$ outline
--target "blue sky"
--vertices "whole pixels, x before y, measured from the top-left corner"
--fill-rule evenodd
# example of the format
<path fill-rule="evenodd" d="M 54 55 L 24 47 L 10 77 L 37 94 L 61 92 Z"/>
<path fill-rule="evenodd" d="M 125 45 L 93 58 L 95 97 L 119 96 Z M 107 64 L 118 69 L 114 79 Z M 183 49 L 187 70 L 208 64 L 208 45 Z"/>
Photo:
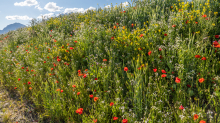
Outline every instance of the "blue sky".
<path fill-rule="evenodd" d="M 118 5 L 122 3 L 125 5 L 129 4 L 127 3 L 132 3 L 131 0 L 5 0 L 1 0 L 0 9 L 0 17 L 1 21 L 0 22 L 0 30 L 1 30 L 8 25 L 17 22 L 23 24 L 27 26 L 32 18 L 36 18 L 37 19 L 43 15 L 44 16 L 48 17 L 60 14 L 72 12 L 83 12 L 89 9 L 96 9 L 99 7 L 103 8 L 109 5 L 113 4 L 113 6 Z"/>

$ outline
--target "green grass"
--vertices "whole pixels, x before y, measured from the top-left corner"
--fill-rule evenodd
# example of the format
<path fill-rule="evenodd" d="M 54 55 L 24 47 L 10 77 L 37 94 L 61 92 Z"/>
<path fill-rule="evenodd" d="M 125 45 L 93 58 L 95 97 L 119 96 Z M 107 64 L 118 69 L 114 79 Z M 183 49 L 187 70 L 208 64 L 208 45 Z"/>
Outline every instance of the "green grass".
<path fill-rule="evenodd" d="M 219 116 L 220 112 L 219 103 L 219 82 L 220 64 L 219 60 L 220 54 L 217 43 L 213 46 L 213 41 L 218 41 L 220 33 L 219 26 L 219 14 L 220 0 L 192 0 L 192 2 L 185 2 L 181 0 L 155 0 L 152 2 L 149 0 L 135 1 L 131 2 L 129 6 L 123 7 L 120 5 L 103 10 L 89 11 L 85 13 L 74 13 L 42 21 L 33 20 L 30 27 L 20 29 L 16 31 L 12 31 L 0 37 L 1 42 L 0 59 L 1 76 L 4 85 L 11 90 L 15 91 L 27 99 L 33 101 L 36 106 L 36 112 L 40 113 L 41 119 L 48 119 L 52 122 L 78 122 L 89 123 L 96 119 L 98 123 L 123 122 L 133 123 L 138 121 L 154 123 L 159 121 L 172 123 L 181 122 L 220 122 Z M 199 115 L 198 119 L 193 120 L 195 114 Z M 182 104 L 184 109 L 180 109 Z"/>

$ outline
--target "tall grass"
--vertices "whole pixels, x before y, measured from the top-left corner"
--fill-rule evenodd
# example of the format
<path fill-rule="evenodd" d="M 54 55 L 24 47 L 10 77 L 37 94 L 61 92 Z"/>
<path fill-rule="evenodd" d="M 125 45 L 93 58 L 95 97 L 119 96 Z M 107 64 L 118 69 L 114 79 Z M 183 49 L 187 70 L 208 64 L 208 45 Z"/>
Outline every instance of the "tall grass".
<path fill-rule="evenodd" d="M 137 1 L 130 2 L 128 6 L 119 5 L 106 9 L 98 9 L 95 11 L 90 10 L 85 13 L 72 13 L 68 15 L 56 17 L 41 21 L 33 20 L 30 27 L 17 30 L 1 36 L 0 63 L 2 82 L 5 86 L 18 93 L 23 97 L 31 101 L 36 105 L 35 112 L 40 114 L 41 120 L 48 119 L 52 122 L 103 122 L 105 123 L 116 122 L 130 123 L 135 122 L 179 122 L 183 123 L 188 122 L 220 122 L 220 117 L 219 98 L 220 94 L 219 89 L 219 75 L 220 71 L 218 43 L 220 33 L 219 26 L 219 13 L 220 1 L 214 0 L 194 0 L 190 1 L 174 0 L 147 0 Z"/>

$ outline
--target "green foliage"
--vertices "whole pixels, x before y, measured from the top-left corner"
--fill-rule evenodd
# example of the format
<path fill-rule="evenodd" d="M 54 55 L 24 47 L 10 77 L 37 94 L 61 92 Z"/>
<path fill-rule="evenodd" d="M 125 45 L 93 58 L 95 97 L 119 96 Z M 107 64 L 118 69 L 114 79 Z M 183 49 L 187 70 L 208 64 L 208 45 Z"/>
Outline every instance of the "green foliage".
<path fill-rule="evenodd" d="M 127 6 L 118 5 L 114 7 L 95 10 L 90 10 L 85 13 L 72 13 L 68 15 L 61 16 L 38 22 L 35 20 L 31 21 L 31 27 L 21 29 L 16 31 L 12 31 L 5 35 L 0 35 L 1 45 L 0 53 L 1 57 L 0 62 L 1 74 L 5 87 L 14 88 L 21 95 L 27 99 L 33 101 L 36 105 L 36 112 L 38 112 L 43 116 L 41 120 L 50 120 L 50 122 L 93 122 L 96 118 L 98 122 L 121 122 L 126 119 L 130 122 L 140 121 L 141 122 L 194 122 L 194 115 L 198 114 L 199 118 L 195 119 L 196 123 L 202 120 L 209 122 L 219 122 L 219 78 L 220 68 L 219 61 L 220 53 L 218 49 L 218 42 L 220 33 L 219 26 L 219 11 L 220 3 L 216 0 L 193 0 L 189 2 L 180 0 L 136 0 Z M 118 117 L 117 121 L 113 121 L 113 117 Z M 179 109 L 182 104 L 184 110 Z M 110 106 L 111 101 L 114 105 Z M 213 41 L 216 41 L 214 46 Z"/>

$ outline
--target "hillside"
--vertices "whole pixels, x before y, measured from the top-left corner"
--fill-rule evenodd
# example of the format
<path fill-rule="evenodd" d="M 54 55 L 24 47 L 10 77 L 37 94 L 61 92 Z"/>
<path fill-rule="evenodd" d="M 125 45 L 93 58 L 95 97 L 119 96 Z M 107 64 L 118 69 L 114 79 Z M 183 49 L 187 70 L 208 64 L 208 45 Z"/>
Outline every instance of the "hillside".
<path fill-rule="evenodd" d="M 10 31 L 17 30 L 15 29 L 26 27 L 25 25 L 18 23 L 15 23 L 8 25 L 2 30 L 0 30 L 0 34 L 4 34 Z"/>
<path fill-rule="evenodd" d="M 39 122 L 85 123 L 98 122 L 107 123 L 120 122 L 124 123 L 147 122 L 165 122 L 174 123 L 197 122 L 201 123 L 216 122 L 220 122 L 220 108 L 219 104 L 220 94 L 219 82 L 220 64 L 219 60 L 220 56 L 220 29 L 219 12 L 220 4 L 220 0 L 194 0 L 190 1 L 176 0 L 141 0 L 135 0 L 127 6 L 118 5 L 107 9 L 90 10 L 85 13 L 73 13 L 58 17 L 54 17 L 48 20 L 39 22 L 33 20 L 30 27 L 18 29 L 17 31 L 12 31 L 0 37 L 0 72 L 1 84 L 10 91 L 18 94 L 28 102 L 32 102 L 35 107 L 27 111 L 39 114 Z M 10 120 L 13 122 L 19 122 L 15 120 Z"/>

